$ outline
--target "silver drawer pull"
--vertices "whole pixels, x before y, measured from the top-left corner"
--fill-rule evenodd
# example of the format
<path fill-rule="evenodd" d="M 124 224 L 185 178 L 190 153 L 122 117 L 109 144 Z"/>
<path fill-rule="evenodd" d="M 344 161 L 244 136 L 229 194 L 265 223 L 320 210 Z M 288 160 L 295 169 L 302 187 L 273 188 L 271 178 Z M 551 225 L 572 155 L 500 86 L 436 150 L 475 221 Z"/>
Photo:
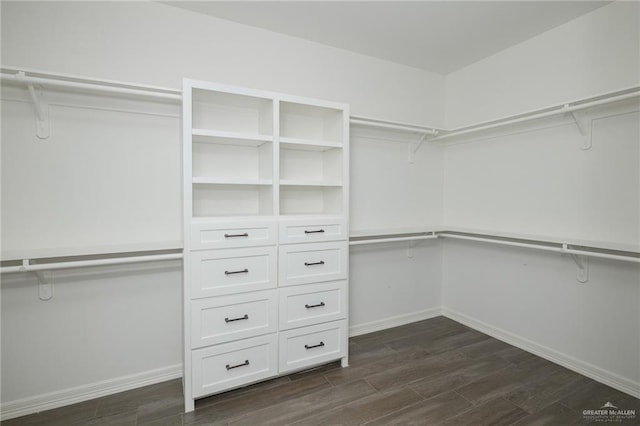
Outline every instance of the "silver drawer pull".
<path fill-rule="evenodd" d="M 247 273 L 249 272 L 249 270 L 245 268 L 246 269 L 235 271 L 225 271 L 225 275 L 230 275 L 234 274 Z"/>
<path fill-rule="evenodd" d="M 304 232 L 305 234 L 322 233 L 326 232 L 325 231 L 324 229 L 320 229 L 318 230 L 314 230 L 310 231 L 306 230 Z"/>
<path fill-rule="evenodd" d="M 240 234 L 224 234 L 224 237 L 227 238 L 245 237 L 247 237 L 250 235 L 247 233 L 244 233 Z"/>
<path fill-rule="evenodd" d="M 227 323 L 237 321 L 243 320 L 247 320 L 249 319 L 248 314 L 245 314 L 244 316 L 236 318 L 229 319 L 228 317 L 225 318 L 225 322 Z"/>
<path fill-rule="evenodd" d="M 321 261 L 317 262 L 311 262 L 313 263 L 304 262 L 304 265 L 307 266 L 320 265 L 324 265 L 325 263 L 324 261 Z"/>
<path fill-rule="evenodd" d="M 323 302 L 319 302 L 321 303 L 313 305 L 305 304 L 305 308 L 309 309 L 312 308 L 321 307 L 325 306 L 325 303 Z"/>
<path fill-rule="evenodd" d="M 325 346 L 324 342 L 321 341 L 320 343 L 316 345 L 312 345 L 310 346 L 305 344 L 305 349 L 309 350 L 310 349 L 321 347 Z"/>
<path fill-rule="evenodd" d="M 226 369 L 229 370 L 234 369 L 236 368 L 250 365 L 250 364 L 249 360 L 245 360 L 245 362 L 237 365 L 231 366 L 228 364 L 226 365 Z"/>

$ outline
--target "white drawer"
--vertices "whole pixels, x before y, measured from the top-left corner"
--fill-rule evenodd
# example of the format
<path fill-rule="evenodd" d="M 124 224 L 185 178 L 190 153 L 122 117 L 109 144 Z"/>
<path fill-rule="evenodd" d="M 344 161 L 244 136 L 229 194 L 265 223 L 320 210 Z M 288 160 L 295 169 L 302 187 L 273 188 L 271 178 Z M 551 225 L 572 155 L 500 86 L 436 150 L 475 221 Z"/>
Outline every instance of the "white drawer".
<path fill-rule="evenodd" d="M 275 221 L 239 221 L 237 222 L 193 222 L 191 226 L 191 236 L 192 250 L 227 248 L 272 245 L 276 244 L 277 233 L 277 226 Z"/>
<path fill-rule="evenodd" d="M 219 250 L 192 252 L 191 256 L 192 268 L 191 272 L 192 298 L 199 298 L 275 288 L 277 275 L 276 247 L 259 247 L 258 248 Z"/>
<path fill-rule="evenodd" d="M 347 306 L 347 281 L 339 281 L 317 284 L 310 284 L 286 287 L 279 289 L 279 326 L 281 330 L 317 324 L 346 318 Z"/>
<path fill-rule="evenodd" d="M 211 394 L 271 377 L 277 374 L 277 336 L 273 334 L 221 345 L 196 350 L 192 351 L 192 391 L 195 398 Z"/>
<path fill-rule="evenodd" d="M 334 219 L 311 219 L 302 221 L 298 220 L 294 220 L 282 221 L 279 225 L 279 242 L 284 244 L 293 243 L 332 241 L 347 240 L 347 235 L 346 220 L 341 218 Z"/>
<path fill-rule="evenodd" d="M 279 339 L 280 356 L 279 363 L 279 372 L 282 373 L 300 369 L 342 358 L 347 355 L 347 324 L 345 319 L 333 322 L 281 332 Z"/>
<path fill-rule="evenodd" d="M 331 243 L 321 243 L 279 246 L 279 286 L 285 286 L 317 282 L 347 279 L 348 242 L 333 242 Z"/>
<path fill-rule="evenodd" d="M 216 344 L 277 332 L 276 319 L 276 290 L 242 294 L 202 299 L 191 302 L 191 340 L 192 348 L 196 348 Z"/>

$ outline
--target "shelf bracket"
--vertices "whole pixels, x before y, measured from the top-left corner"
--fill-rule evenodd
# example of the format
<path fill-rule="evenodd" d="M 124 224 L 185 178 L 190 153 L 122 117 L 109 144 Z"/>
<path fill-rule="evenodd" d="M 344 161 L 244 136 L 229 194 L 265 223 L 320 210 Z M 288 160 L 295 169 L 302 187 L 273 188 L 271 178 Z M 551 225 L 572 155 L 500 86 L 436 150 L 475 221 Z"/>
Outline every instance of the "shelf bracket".
<path fill-rule="evenodd" d="M 48 103 L 43 101 L 33 84 L 29 83 L 25 83 L 28 89 L 31 99 L 33 103 L 36 115 L 36 134 L 38 138 L 43 139 L 49 138 L 50 134 L 49 107 Z M 16 74 L 16 78 L 20 81 L 23 81 L 25 74 L 22 70 Z"/>
<path fill-rule="evenodd" d="M 573 110 L 569 110 L 570 106 L 569 104 L 565 104 L 564 109 L 569 111 L 575 123 L 578 130 L 583 138 L 583 142 L 580 149 L 585 150 L 589 150 L 592 146 L 592 141 L 591 120 L 586 118 L 579 113 Z"/>
<path fill-rule="evenodd" d="M 408 162 L 410 163 L 414 163 L 415 161 L 415 155 L 421 146 L 425 139 L 427 135 L 426 133 L 423 133 L 419 140 L 418 141 L 410 142 L 408 144 Z"/>
<path fill-rule="evenodd" d="M 54 271 L 34 271 L 38 278 L 39 284 L 39 299 L 45 301 L 50 300 L 53 296 Z"/>
<path fill-rule="evenodd" d="M 573 253 L 569 253 L 571 257 L 575 263 L 577 267 L 577 276 L 576 278 L 578 282 L 584 283 L 588 282 L 589 278 L 589 260 L 588 256 L 582 255 L 577 255 Z M 563 251 L 567 251 L 567 244 L 563 244 L 562 247 Z"/>
<path fill-rule="evenodd" d="M 414 241 L 408 241 L 407 243 L 407 247 L 406 254 L 407 258 L 413 258 L 414 256 L 414 252 L 413 250 L 416 245 L 416 242 Z"/>
<path fill-rule="evenodd" d="M 53 297 L 53 293 L 54 271 L 47 271 L 37 270 L 33 271 L 37 278 L 39 283 L 39 299 L 44 301 L 48 301 Z M 23 259 L 22 261 L 21 270 L 28 271 L 31 264 L 29 259 Z"/>

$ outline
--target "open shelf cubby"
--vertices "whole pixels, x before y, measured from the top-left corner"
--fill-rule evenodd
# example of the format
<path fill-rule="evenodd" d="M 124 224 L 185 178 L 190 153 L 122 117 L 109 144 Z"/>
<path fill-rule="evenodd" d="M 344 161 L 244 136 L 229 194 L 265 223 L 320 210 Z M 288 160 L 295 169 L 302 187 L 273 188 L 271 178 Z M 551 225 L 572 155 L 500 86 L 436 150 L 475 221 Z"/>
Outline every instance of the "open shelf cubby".
<path fill-rule="evenodd" d="M 311 150 L 308 145 L 288 144 L 281 144 L 279 153 L 280 157 L 280 184 L 300 182 L 306 185 L 307 184 L 333 186 L 342 184 L 343 170 L 343 152 L 342 148 L 327 148 L 319 151 L 318 146 L 312 146 Z"/>
<path fill-rule="evenodd" d="M 221 180 L 229 182 L 238 181 L 238 183 L 259 183 L 263 184 L 272 183 L 273 175 L 273 142 L 256 139 L 239 139 L 219 137 L 199 137 L 193 136 L 192 155 L 192 170 L 194 181 L 212 181 Z"/>
<path fill-rule="evenodd" d="M 343 210 L 342 201 L 343 188 L 340 186 L 323 186 L 301 185 L 280 185 L 280 215 L 324 215 L 328 214 L 335 215 L 342 214 Z"/>
<path fill-rule="evenodd" d="M 192 106 L 192 128 L 197 129 L 252 135 L 260 135 L 273 136 L 273 109 L 274 101 L 270 99 L 239 94 L 194 88 Z"/>
<path fill-rule="evenodd" d="M 340 146 L 343 140 L 344 122 L 343 110 L 311 105 L 282 101 L 280 104 L 280 134 L 283 140 L 298 140 L 302 143 L 309 142 L 316 142 L 334 144 Z"/>
<path fill-rule="evenodd" d="M 223 217 L 246 216 L 273 216 L 274 212 L 273 205 L 273 186 L 269 184 L 235 184 L 213 183 L 194 183 L 192 193 L 193 217 Z"/>

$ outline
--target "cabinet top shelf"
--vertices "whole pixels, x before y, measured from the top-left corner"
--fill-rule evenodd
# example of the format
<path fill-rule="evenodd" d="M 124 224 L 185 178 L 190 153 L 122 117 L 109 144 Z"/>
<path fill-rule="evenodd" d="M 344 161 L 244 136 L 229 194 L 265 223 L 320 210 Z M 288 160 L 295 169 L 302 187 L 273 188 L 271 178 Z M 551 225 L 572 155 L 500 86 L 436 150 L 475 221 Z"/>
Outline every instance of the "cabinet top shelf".
<path fill-rule="evenodd" d="M 331 141 L 315 140 L 299 138 L 284 137 L 280 137 L 280 143 L 282 146 L 282 148 L 287 148 L 300 150 L 319 151 L 326 151 L 332 149 L 338 149 L 342 148 L 342 142 Z"/>
<path fill-rule="evenodd" d="M 303 187 L 307 186 L 320 187 L 342 187 L 342 182 L 319 181 L 300 179 L 280 179 L 280 186 L 294 186 Z"/>
<path fill-rule="evenodd" d="M 246 133 L 202 129 L 192 128 L 193 142 L 202 143 L 209 143 L 235 145 L 243 145 L 258 146 L 266 142 L 273 142 L 273 136 L 264 134 Z"/>
<path fill-rule="evenodd" d="M 193 177 L 192 181 L 194 184 L 217 185 L 272 185 L 273 181 L 270 179 L 245 179 L 223 178 L 196 177 Z"/>

